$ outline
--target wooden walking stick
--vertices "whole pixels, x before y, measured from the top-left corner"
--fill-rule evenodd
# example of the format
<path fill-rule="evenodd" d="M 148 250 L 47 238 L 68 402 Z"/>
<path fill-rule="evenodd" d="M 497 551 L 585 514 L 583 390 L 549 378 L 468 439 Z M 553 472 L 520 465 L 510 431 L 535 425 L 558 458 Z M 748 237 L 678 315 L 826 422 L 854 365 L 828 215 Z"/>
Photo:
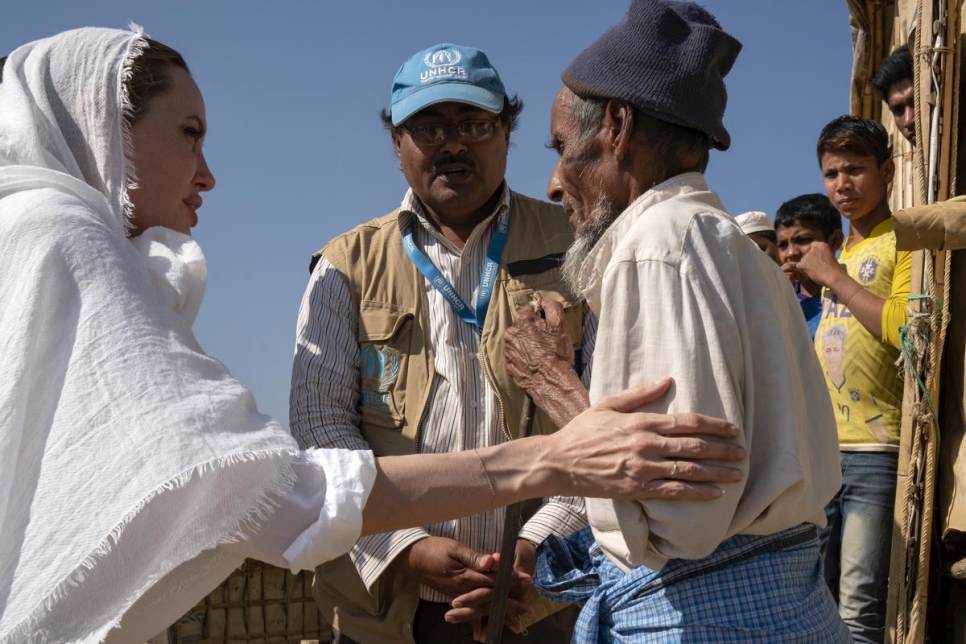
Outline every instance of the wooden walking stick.
<path fill-rule="evenodd" d="M 522 502 L 516 502 L 507 507 L 503 532 L 499 563 L 488 620 L 486 644 L 500 644 L 503 632 L 506 609 L 515 558 L 515 551 L 519 532 L 522 526 Z M 523 437 L 529 436 L 532 429 L 535 406 L 531 397 L 527 396 L 522 410 L 520 426 L 523 430 Z"/>
<path fill-rule="evenodd" d="M 514 565 L 516 545 L 522 524 L 522 501 L 507 506 L 501 546 L 500 558 L 487 625 L 486 644 L 497 644 L 501 642 L 512 574 Z M 522 437 L 527 437 L 532 433 L 535 405 L 531 397 L 527 395 L 524 401 L 519 425 Z M 544 317 L 539 294 L 533 294 L 531 305 L 539 317 Z"/>

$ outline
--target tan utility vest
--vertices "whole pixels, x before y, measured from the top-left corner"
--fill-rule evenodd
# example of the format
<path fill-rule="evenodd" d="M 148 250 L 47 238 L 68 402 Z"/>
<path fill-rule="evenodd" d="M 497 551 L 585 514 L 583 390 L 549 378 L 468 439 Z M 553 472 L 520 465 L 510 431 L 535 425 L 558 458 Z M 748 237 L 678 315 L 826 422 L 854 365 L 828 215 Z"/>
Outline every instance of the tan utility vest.
<path fill-rule="evenodd" d="M 377 456 L 416 454 L 435 375 L 424 278 L 404 251 L 397 210 L 335 238 L 313 257 L 313 265 L 322 254 L 344 278 L 359 314 L 358 338 L 361 351 L 361 431 Z M 560 277 L 559 260 L 574 238 L 567 220 L 560 208 L 513 192 L 510 228 L 480 339 L 480 356 L 485 376 L 500 401 L 502 429 L 508 438 L 520 437 L 519 423 L 525 396 L 504 369 L 503 336 L 518 311 L 529 305 L 533 296 L 564 303 L 571 338 L 579 349 L 582 338 L 582 307 L 579 299 L 571 295 Z M 317 567 L 314 593 L 324 615 L 337 630 L 360 642 L 412 642 L 412 624 L 419 598 L 418 583 L 387 570 L 369 592 L 347 555 Z M 548 434 L 556 429 L 548 417 L 539 409 L 533 423 L 533 434 Z M 554 609 L 534 606 L 540 618 Z"/>

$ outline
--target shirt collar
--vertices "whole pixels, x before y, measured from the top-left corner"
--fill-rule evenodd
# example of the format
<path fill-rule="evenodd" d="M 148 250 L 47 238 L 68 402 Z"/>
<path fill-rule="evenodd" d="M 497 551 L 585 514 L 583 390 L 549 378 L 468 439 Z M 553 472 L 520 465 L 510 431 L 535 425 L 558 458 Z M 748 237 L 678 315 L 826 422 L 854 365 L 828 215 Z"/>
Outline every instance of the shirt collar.
<path fill-rule="evenodd" d="M 580 291 L 596 315 L 600 315 L 600 292 L 603 275 L 616 249 L 631 230 L 640 214 L 653 206 L 679 195 L 694 192 L 707 192 L 708 188 L 704 176 L 696 171 L 675 176 L 653 187 L 633 201 L 608 228 L 592 249 L 581 266 L 579 281 Z M 717 207 L 723 210 L 723 206 L 718 203 Z"/>
<path fill-rule="evenodd" d="M 410 187 L 406 193 L 399 208 L 398 217 L 399 226 L 402 229 L 410 218 L 414 217 L 417 222 L 427 231 L 440 241 L 458 252 L 449 240 L 447 240 L 429 218 L 423 205 Z M 510 191 L 505 180 L 502 184 L 501 195 L 492 213 L 476 227 L 467 242 L 467 246 L 482 234 L 493 226 L 497 218 L 510 207 Z"/>
<path fill-rule="evenodd" d="M 854 252 L 856 248 L 861 247 L 865 241 L 893 232 L 894 228 L 894 219 L 890 216 L 875 226 L 867 237 L 853 247 L 849 248 L 850 243 L 853 238 L 850 227 L 850 233 L 843 244 L 841 254 L 845 256 L 849 256 Z"/>

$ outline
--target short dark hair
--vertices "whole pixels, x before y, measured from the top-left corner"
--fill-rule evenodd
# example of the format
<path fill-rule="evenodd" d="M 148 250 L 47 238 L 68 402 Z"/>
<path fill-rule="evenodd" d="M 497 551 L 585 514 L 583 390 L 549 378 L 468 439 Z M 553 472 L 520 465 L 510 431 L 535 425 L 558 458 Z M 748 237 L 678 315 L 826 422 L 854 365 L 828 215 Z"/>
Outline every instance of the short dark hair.
<path fill-rule="evenodd" d="M 833 120 L 824 127 L 819 137 L 816 150 L 820 168 L 824 154 L 842 152 L 875 158 L 879 166 L 891 157 L 891 151 L 888 144 L 888 136 L 882 124 L 877 121 L 856 117 L 849 115 L 844 115 Z"/>
<path fill-rule="evenodd" d="M 811 193 L 798 196 L 783 203 L 777 210 L 774 224 L 776 229 L 783 226 L 788 226 L 798 223 L 807 224 L 821 231 L 827 240 L 834 232 L 842 230 L 841 216 L 826 195 L 819 193 Z"/>
<path fill-rule="evenodd" d="M 638 108 L 628 103 L 633 111 L 634 129 L 645 134 L 654 156 L 666 166 L 668 177 L 691 171 L 704 172 L 708 166 L 710 145 L 707 135 L 698 130 L 670 123 L 648 115 Z M 595 97 L 585 97 L 574 95 L 570 106 L 577 122 L 578 147 L 586 147 L 599 129 L 608 103 L 611 99 Z"/>
<path fill-rule="evenodd" d="M 908 45 L 904 44 L 896 49 L 880 63 L 879 69 L 871 81 L 871 85 L 881 100 L 886 101 L 890 90 L 893 86 L 905 80 L 914 80 L 913 60 Z"/>
<path fill-rule="evenodd" d="M 503 110 L 500 112 L 499 117 L 510 132 L 516 130 L 519 124 L 519 117 L 524 107 L 524 103 L 516 94 L 511 97 L 505 97 Z M 392 123 L 391 111 L 383 108 L 380 113 L 380 117 L 384 127 L 393 135 L 398 135 L 401 130 L 401 124 L 397 126 Z"/>

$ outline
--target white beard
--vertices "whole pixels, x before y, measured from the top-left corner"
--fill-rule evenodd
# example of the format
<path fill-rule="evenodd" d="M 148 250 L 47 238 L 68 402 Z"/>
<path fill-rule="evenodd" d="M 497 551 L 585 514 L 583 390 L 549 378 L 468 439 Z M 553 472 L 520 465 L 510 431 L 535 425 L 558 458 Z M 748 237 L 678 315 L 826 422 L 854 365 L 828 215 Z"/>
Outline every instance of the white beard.
<path fill-rule="evenodd" d="M 615 212 L 611 203 L 604 195 L 600 195 L 592 208 L 583 228 L 565 254 L 561 266 L 561 275 L 573 293 L 578 294 L 582 291 L 580 279 L 582 265 L 593 248 L 606 230 L 615 219 L 618 213 Z"/>

